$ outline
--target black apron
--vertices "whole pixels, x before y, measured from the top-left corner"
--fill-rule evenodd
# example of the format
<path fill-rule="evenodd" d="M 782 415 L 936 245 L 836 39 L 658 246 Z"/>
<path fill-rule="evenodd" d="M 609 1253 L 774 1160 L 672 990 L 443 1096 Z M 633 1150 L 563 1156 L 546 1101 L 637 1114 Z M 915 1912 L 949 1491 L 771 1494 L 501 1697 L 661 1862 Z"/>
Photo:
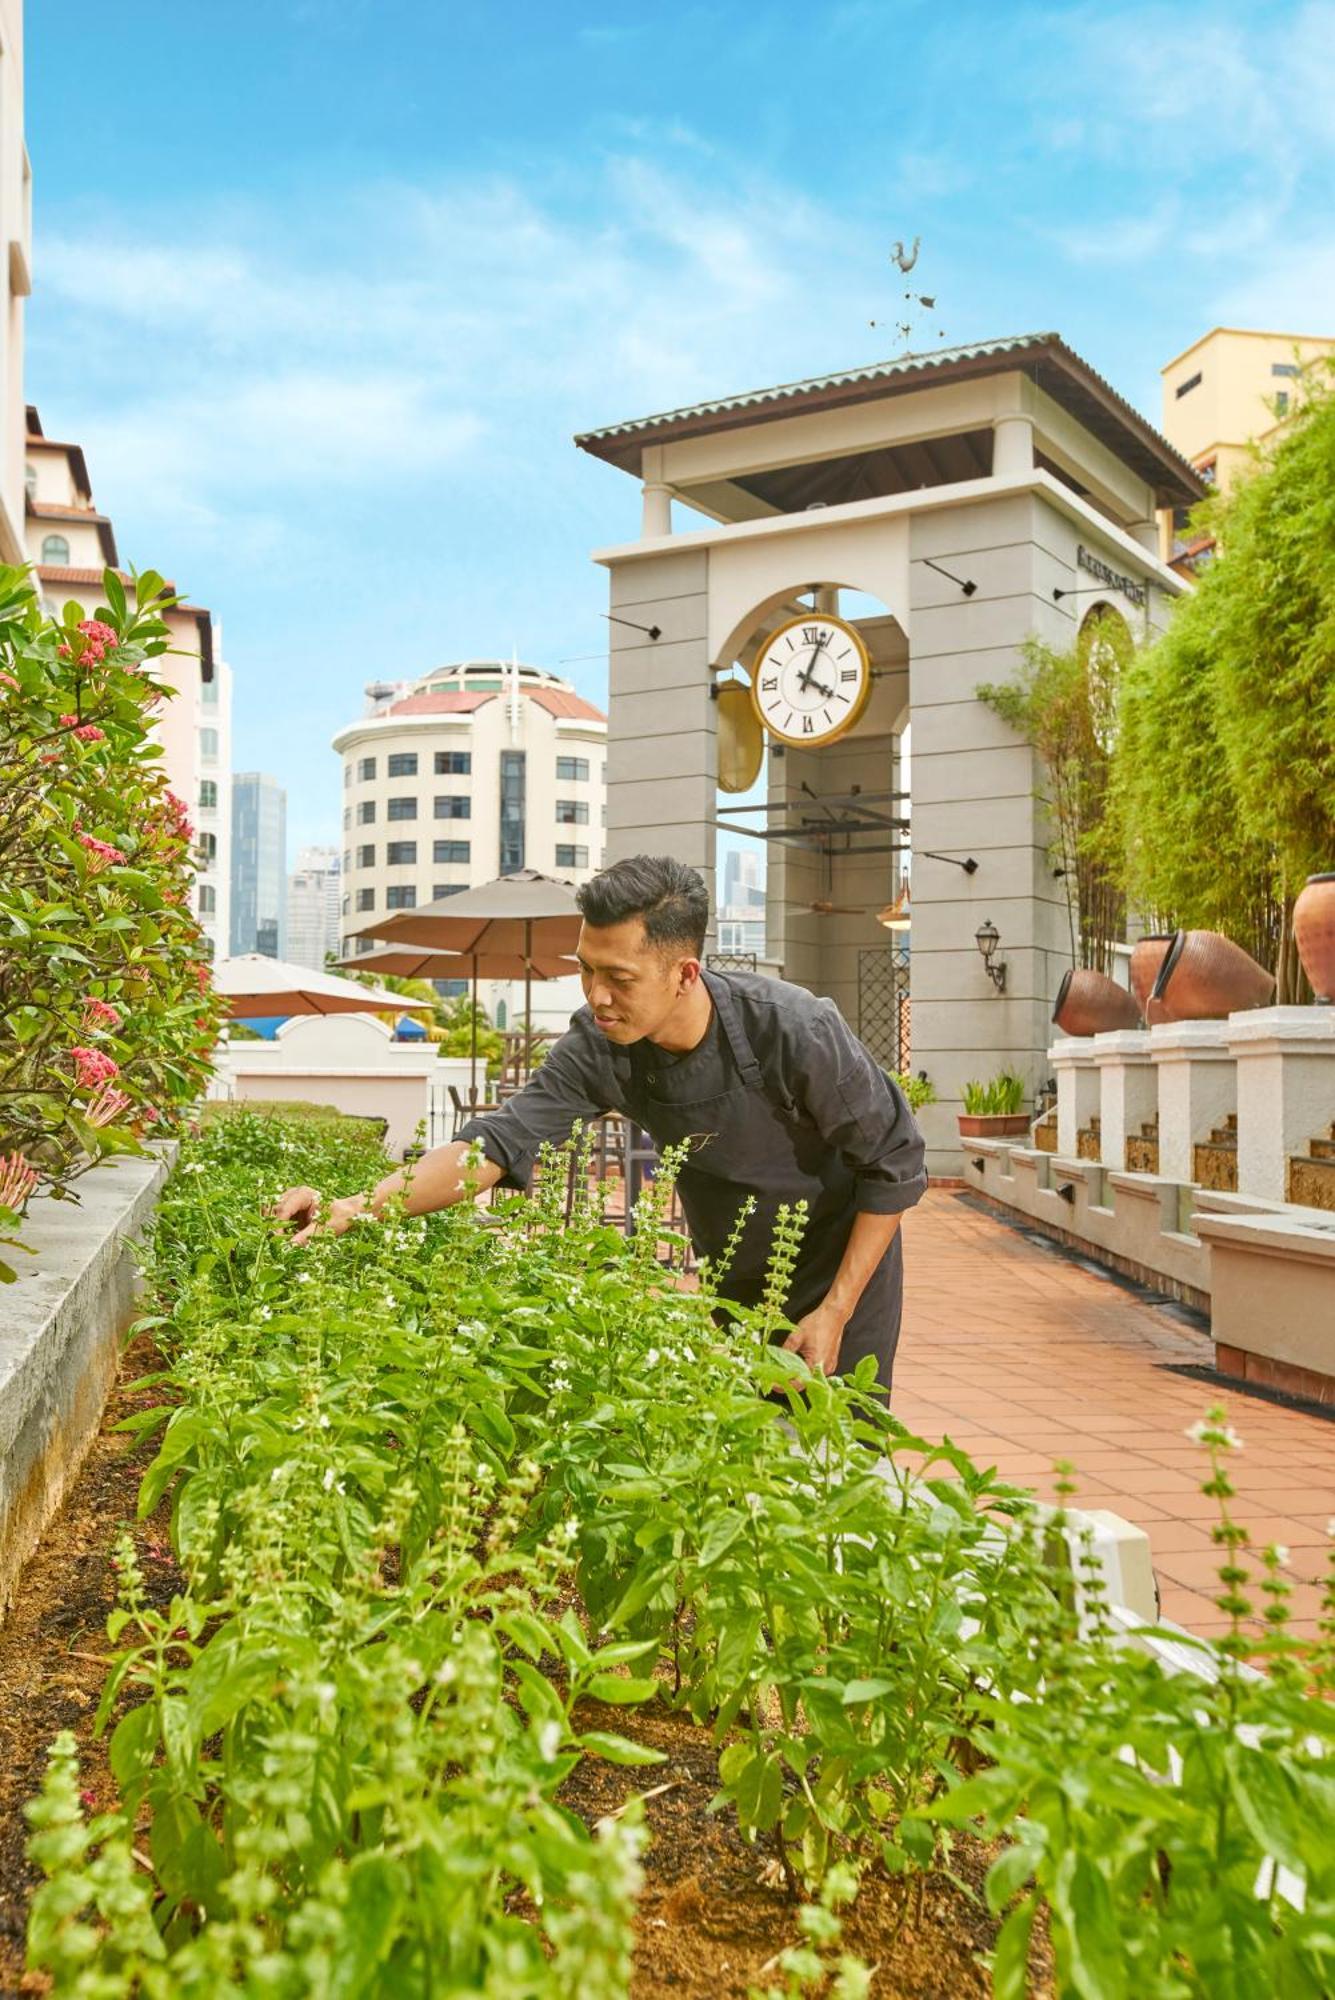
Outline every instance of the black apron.
<path fill-rule="evenodd" d="M 625 1090 L 627 1114 L 648 1131 L 659 1150 L 687 1139 L 694 1142 L 676 1183 L 696 1253 L 715 1262 L 721 1257 L 743 1202 L 753 1195 L 757 1205 L 732 1265 L 718 1286 L 722 1296 L 750 1306 L 761 1302 L 775 1216 L 780 1206 L 806 1200 L 809 1217 L 784 1314 L 794 1322 L 824 1301 L 841 1263 L 857 1213 L 855 1176 L 797 1104 L 778 1101 L 767 1085 L 726 983 L 703 972 L 720 1031 L 680 1059 L 664 1063 L 650 1043 L 632 1044 Z M 902 1249 L 898 1232 L 870 1279 L 843 1334 L 837 1368 L 847 1374 L 868 1354 L 876 1356 L 879 1387 L 889 1393 L 902 1309 Z"/>

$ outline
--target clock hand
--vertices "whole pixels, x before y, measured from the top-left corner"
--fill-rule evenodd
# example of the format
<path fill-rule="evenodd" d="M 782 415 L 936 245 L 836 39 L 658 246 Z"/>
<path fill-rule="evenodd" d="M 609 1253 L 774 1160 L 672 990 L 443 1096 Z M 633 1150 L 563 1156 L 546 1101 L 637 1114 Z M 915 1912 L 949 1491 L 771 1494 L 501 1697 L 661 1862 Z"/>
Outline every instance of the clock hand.
<path fill-rule="evenodd" d="M 816 661 L 824 648 L 823 640 L 816 645 L 799 678 L 798 685 L 804 692 L 813 685 L 812 676 Z"/>

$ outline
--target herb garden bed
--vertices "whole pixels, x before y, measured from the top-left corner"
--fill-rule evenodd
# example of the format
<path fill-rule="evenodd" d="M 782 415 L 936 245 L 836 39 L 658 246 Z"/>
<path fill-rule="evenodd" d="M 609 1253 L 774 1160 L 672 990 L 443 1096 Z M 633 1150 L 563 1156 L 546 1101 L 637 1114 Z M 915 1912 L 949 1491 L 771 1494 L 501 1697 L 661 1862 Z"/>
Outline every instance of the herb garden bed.
<path fill-rule="evenodd" d="M 1277 1561 L 1262 1572 L 1275 1628 L 1270 1679 L 1188 1683 L 1117 1640 L 1088 1570 L 1084 1621 L 1025 1499 L 952 1448 L 909 1437 L 858 1385 L 825 1384 L 770 1346 L 801 1217 L 780 1219 L 768 1303 L 730 1313 L 705 1271 L 697 1294 L 678 1293 L 656 1262 L 668 1180 L 654 1184 L 630 1245 L 551 1172 L 533 1201 L 417 1222 L 395 1214 L 295 1252 L 261 1211 L 283 1184 L 366 1185 L 381 1167 L 364 1134 L 225 1116 L 189 1147 L 160 1207 L 143 1325 L 165 1365 L 124 1392 L 149 1533 L 115 1537 L 133 1473 L 104 1438 L 61 1526 L 78 1560 L 42 1554 L 2 1656 L 17 1698 L 36 1701 L 13 1778 L 31 1787 L 33 1738 L 68 1720 L 36 1802 L 29 1978 L 76 1996 L 441 1996 L 590 2000 L 663 1992 L 832 1996 L 987 1993 L 1011 2000 L 1053 1989 L 1098 2000 L 1321 1994 L 1335 1973 L 1331 1648 L 1289 1645 Z M 118 1578 L 107 1647 L 87 1630 L 112 1596 L 100 1570 L 110 1551 Z M 1227 1531 L 1225 1587 L 1245 1613 L 1246 1570 Z M 1215 1490 L 1227 1522 L 1226 1436 L 1209 1428 Z M 1268 1855 L 1295 1871 L 1285 1893 Z"/>

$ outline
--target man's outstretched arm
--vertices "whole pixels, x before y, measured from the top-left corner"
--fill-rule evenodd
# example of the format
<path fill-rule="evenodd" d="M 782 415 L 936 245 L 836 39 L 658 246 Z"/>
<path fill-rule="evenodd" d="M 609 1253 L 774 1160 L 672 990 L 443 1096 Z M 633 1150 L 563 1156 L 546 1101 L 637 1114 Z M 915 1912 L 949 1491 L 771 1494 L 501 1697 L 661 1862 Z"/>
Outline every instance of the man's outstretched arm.
<path fill-rule="evenodd" d="M 322 1224 L 319 1213 L 323 1199 L 319 1191 L 306 1185 L 290 1189 L 280 1199 L 273 1211 L 278 1220 L 295 1222 L 300 1226 L 292 1241 L 302 1245 L 322 1227 L 335 1235 L 343 1233 L 357 1216 L 366 1212 L 379 1216 L 388 1202 L 402 1194 L 407 1215 L 423 1215 L 450 1207 L 469 1195 L 489 1191 L 502 1177 L 503 1170 L 469 1140 L 456 1140 L 430 1150 L 409 1168 L 399 1169 L 384 1178 L 371 1192 L 339 1198 L 330 1203 L 328 1216 Z"/>

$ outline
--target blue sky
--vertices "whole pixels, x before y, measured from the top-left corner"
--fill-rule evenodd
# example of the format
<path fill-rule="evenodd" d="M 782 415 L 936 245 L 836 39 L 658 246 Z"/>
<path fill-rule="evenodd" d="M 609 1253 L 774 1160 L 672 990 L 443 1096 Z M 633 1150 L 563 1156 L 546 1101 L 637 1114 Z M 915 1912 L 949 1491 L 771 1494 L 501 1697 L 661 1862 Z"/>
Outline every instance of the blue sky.
<path fill-rule="evenodd" d="M 920 323 L 919 347 L 1053 327 L 1154 418 L 1160 365 L 1215 322 L 1335 332 L 1335 4 L 1037 7 L 930 0 L 733 0 L 719 5 L 415 0 L 233 0 L 231 5 L 29 0 L 25 121 L 35 177 L 35 291 L 28 312 L 27 386 L 48 431 L 86 444 L 97 501 L 115 518 L 123 557 L 167 572 L 219 615 L 235 677 L 235 764 L 272 770 L 289 788 L 290 843 L 337 838 L 340 787 L 329 735 L 359 710 L 363 681 L 511 648 L 605 697 L 605 581 L 587 551 L 637 532 L 635 484 L 571 447 L 576 429 L 898 352 L 903 288 L 887 259 L 895 238 L 923 237 L 915 281 L 939 303 Z"/>

